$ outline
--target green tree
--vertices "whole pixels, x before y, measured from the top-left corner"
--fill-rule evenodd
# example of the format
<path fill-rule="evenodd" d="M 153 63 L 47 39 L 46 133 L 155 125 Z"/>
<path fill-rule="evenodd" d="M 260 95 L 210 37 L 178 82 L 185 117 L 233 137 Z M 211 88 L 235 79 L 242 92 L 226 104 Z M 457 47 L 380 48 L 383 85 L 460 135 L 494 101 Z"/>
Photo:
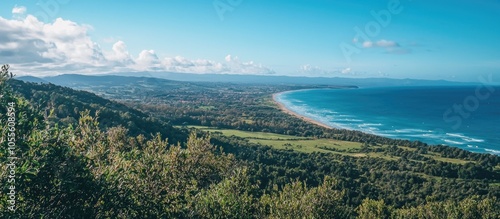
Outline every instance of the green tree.
<path fill-rule="evenodd" d="M 341 218 L 346 218 L 350 214 L 349 209 L 350 208 L 343 205 L 343 192 L 335 189 L 337 185 L 337 181 L 331 177 L 326 177 L 322 185 L 318 187 L 308 189 L 304 182 L 297 181 L 287 184 L 280 192 L 275 185 L 273 194 L 262 196 L 261 200 L 262 210 L 271 218 L 332 218 L 336 217 Z"/>
<path fill-rule="evenodd" d="M 219 183 L 213 185 L 197 194 L 192 201 L 193 205 L 193 210 L 189 217 L 204 218 L 263 218 L 258 216 L 258 203 L 256 198 L 251 195 L 251 191 L 257 188 L 250 183 L 247 173 L 247 171 L 244 167 L 243 169 L 236 169 L 229 178 L 228 177 Z"/>
<path fill-rule="evenodd" d="M 359 207 L 357 208 L 358 218 L 363 219 L 380 219 L 389 218 L 391 214 L 391 207 L 387 206 L 384 202 L 384 200 L 378 200 L 378 201 L 370 199 L 365 199 Z"/>

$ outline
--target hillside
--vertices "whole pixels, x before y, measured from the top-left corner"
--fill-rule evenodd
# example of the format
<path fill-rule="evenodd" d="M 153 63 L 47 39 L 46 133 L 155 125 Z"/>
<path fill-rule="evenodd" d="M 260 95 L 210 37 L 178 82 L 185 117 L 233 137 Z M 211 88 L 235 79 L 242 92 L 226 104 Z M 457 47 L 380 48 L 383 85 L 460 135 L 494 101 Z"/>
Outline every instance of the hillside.
<path fill-rule="evenodd" d="M 452 86 L 475 85 L 480 83 L 470 83 L 440 80 L 397 79 L 385 78 L 353 78 L 331 77 L 304 77 L 282 76 L 269 75 L 265 76 L 261 75 L 214 74 L 197 74 L 183 73 L 161 72 L 124 72 L 105 75 L 88 76 L 75 74 L 68 74 L 38 78 L 30 76 L 22 76 L 17 79 L 33 82 L 48 82 L 63 86 L 74 87 L 72 86 L 95 85 L 107 85 L 119 83 L 128 84 L 136 82 L 152 81 L 156 80 L 171 81 L 173 84 L 180 85 L 184 83 L 202 82 L 209 83 L 234 83 L 255 84 L 278 85 L 329 85 L 352 86 L 368 87 L 387 86 Z"/>
<path fill-rule="evenodd" d="M 166 121 L 151 117 L 145 113 L 129 107 L 117 102 L 102 98 L 92 93 L 84 91 L 79 91 L 68 88 L 46 83 L 38 84 L 14 80 L 9 80 L 9 84 L 15 92 L 26 99 L 50 121 L 57 123 L 64 126 L 70 125 L 76 125 L 80 117 L 81 112 L 88 110 L 94 116 L 98 110 L 98 121 L 103 129 L 111 127 L 121 126 L 128 129 L 129 133 L 134 136 L 141 134 L 149 138 L 153 134 L 160 133 L 164 136 L 169 138 L 173 142 L 183 142 L 187 139 L 187 134 L 175 129 Z"/>
<path fill-rule="evenodd" d="M 9 204 L 7 195 L 0 198 L 0 217 L 93 218 L 370 218 L 475 218 L 499 218 L 500 178 L 499 157 L 487 154 L 475 154 L 459 149 L 384 138 L 353 131 L 327 129 L 310 124 L 279 111 L 269 100 L 271 93 L 290 89 L 311 88 L 306 86 L 279 86 L 208 83 L 195 85 L 189 89 L 137 89 L 119 100 L 123 103 L 104 99 L 94 94 L 49 84 L 40 85 L 11 80 L 0 84 L 3 96 L 1 104 L 15 103 L 17 114 L 16 134 L 25 140 L 18 140 L 16 174 L 17 210 L 14 216 L 7 209 Z M 0 153 L 0 168 L 7 168 L 7 142 L 3 141 Z M 190 136 L 178 146 L 171 139 L 189 132 Z M 2 185 L 8 185 L 6 173 L 2 173 Z M 3 121 L 7 109 L 0 108 Z M 5 127 L 1 126 L 1 133 L 7 133 Z M 101 111 L 97 119 L 94 115 L 97 110 Z M 174 129 L 167 121 L 179 126 Z M 158 95 L 145 95 L 152 92 Z"/>

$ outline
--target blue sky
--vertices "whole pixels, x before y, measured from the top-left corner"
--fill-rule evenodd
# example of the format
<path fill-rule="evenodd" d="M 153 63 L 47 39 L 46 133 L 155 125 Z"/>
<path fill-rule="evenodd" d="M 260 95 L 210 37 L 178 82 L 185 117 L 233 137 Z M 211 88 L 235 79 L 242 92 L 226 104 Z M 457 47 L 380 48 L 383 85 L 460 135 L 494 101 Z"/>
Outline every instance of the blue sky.
<path fill-rule="evenodd" d="M 53 0 L 25 1 L 2 1 L 0 14 L 0 57 L 18 70 L 18 74 L 42 75 L 68 73 L 94 73 L 129 71 L 172 71 L 176 72 L 292 75 L 335 77 L 375 77 L 439 79 L 462 81 L 477 81 L 478 76 L 487 74 L 500 75 L 500 0 L 462 1 L 432 1 L 412 0 L 362 1 L 358 0 L 342 1 L 310 0 L 283 1 L 245 0 L 190 0 L 137 1 Z"/>

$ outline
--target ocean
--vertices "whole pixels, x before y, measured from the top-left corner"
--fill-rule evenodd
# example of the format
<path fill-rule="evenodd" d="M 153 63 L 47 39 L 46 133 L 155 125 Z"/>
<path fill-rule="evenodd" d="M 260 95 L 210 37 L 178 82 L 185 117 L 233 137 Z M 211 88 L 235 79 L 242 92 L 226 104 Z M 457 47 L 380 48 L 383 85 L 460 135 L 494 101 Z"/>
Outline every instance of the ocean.
<path fill-rule="evenodd" d="M 345 89 L 321 89 L 303 90 L 284 92 L 276 95 L 275 99 L 288 109 L 296 113 L 335 128 L 358 130 L 363 132 L 396 139 L 416 140 L 435 145 L 440 144 L 452 146 L 480 153 L 490 153 L 500 155 L 500 87 L 481 85 L 476 86 L 445 86 L 423 87 L 388 87 Z"/>

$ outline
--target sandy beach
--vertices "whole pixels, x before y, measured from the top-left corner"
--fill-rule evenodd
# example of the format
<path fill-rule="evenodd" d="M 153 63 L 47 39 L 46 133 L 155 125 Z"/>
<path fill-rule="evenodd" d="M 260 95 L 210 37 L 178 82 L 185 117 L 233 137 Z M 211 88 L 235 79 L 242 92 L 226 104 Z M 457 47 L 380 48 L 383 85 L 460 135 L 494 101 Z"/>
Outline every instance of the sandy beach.
<path fill-rule="evenodd" d="M 273 102 L 278 106 L 279 106 L 280 110 L 288 114 L 296 117 L 305 121 L 325 128 L 332 129 L 332 127 L 317 121 L 310 118 L 305 117 L 292 111 L 288 109 L 282 104 L 276 100 L 276 96 L 284 92 L 279 92 L 281 93 L 276 93 L 272 95 Z"/>

